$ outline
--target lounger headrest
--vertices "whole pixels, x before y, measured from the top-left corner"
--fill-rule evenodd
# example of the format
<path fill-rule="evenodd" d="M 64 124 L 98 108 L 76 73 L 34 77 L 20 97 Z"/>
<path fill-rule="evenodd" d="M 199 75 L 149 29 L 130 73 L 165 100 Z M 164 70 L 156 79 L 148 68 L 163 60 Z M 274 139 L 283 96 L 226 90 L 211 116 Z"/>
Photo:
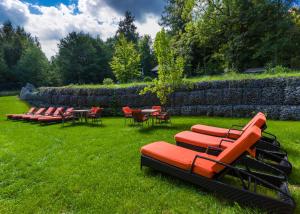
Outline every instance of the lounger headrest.
<path fill-rule="evenodd" d="M 233 143 L 228 145 L 228 147 L 218 156 L 218 160 L 225 163 L 230 164 L 236 160 L 242 155 L 246 152 L 249 152 L 253 146 L 261 137 L 261 130 L 259 127 L 255 126 L 251 126 Z M 218 164 L 217 163 L 214 167 L 215 172 L 219 172 L 220 170 L 224 168 Z"/>
<path fill-rule="evenodd" d="M 53 116 L 57 116 L 61 113 L 59 112 L 63 112 L 64 108 L 62 107 L 58 107 L 60 108 L 57 108 L 53 115 Z"/>
<path fill-rule="evenodd" d="M 254 125 L 260 128 L 263 128 L 265 126 L 266 122 L 266 116 L 261 112 L 260 112 L 256 114 L 248 123 L 243 129 L 243 131 L 244 131 L 250 127 L 250 126 L 254 126 Z"/>
<path fill-rule="evenodd" d="M 38 114 L 36 115 L 41 114 L 45 111 L 45 108 L 41 108 L 34 114 Z"/>
<path fill-rule="evenodd" d="M 35 107 L 31 107 L 29 111 L 27 112 L 31 114 L 34 112 L 36 108 Z"/>
<path fill-rule="evenodd" d="M 49 114 L 53 113 L 55 110 L 55 108 L 53 107 L 49 107 L 45 113 L 46 115 Z"/>

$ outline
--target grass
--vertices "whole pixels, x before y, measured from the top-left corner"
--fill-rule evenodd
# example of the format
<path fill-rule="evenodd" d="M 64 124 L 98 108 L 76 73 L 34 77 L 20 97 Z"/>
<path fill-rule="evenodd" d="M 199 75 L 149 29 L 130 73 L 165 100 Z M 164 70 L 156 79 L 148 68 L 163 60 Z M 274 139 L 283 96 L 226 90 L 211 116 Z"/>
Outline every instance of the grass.
<path fill-rule="evenodd" d="M 224 80 L 236 80 L 255 79 L 276 78 L 277 78 L 300 77 L 300 72 L 298 71 L 289 71 L 291 72 L 283 73 L 265 73 L 255 74 L 233 73 L 228 73 L 220 75 L 200 76 L 186 79 L 186 81 L 192 83 L 209 81 Z M 133 83 L 115 84 L 110 85 L 94 84 L 75 84 L 64 86 L 66 88 L 125 88 L 129 87 L 145 85 L 150 84 L 150 82 L 131 82 Z"/>
<path fill-rule="evenodd" d="M 74 125 L 67 125 L 63 127 L 59 125 L 43 126 L 22 122 L 6 121 L 4 114 L 9 113 L 21 113 L 27 110 L 27 105 L 13 96 L 9 97 L 0 97 L 0 213 L 167 213 L 257 213 L 261 211 L 239 206 L 224 199 L 202 191 L 199 188 L 182 181 L 146 168 L 141 171 L 139 163 L 140 155 L 140 147 L 151 142 L 161 140 L 174 142 L 173 137 L 175 133 L 188 129 L 193 124 L 200 123 L 228 127 L 232 124 L 244 124 L 248 119 L 215 118 L 207 117 L 173 117 L 173 127 L 164 126 L 144 129 L 124 125 L 124 118 L 103 118 L 103 126 Z M 268 130 L 277 134 L 282 144 L 289 154 L 289 158 L 294 167 L 289 186 L 296 201 L 300 203 L 300 158 L 300 122 L 270 121 L 268 125 Z M 300 212 L 298 207 L 296 212 Z"/>

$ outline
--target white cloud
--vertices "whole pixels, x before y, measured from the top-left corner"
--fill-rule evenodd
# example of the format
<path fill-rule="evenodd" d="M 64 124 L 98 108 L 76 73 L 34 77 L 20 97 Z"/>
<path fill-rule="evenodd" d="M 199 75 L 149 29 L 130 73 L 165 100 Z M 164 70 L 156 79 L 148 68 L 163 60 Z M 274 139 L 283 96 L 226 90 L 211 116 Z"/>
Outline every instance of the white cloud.
<path fill-rule="evenodd" d="M 25 30 L 38 37 L 42 45 L 42 49 L 49 58 L 57 53 L 57 45 L 60 39 L 64 37 L 69 33 L 73 31 L 82 31 L 95 36 L 99 35 L 104 40 L 114 35 L 117 29 L 119 20 L 121 20 L 123 16 L 107 5 L 104 0 L 79 0 L 77 5 L 73 5 L 67 6 L 63 4 L 56 6 L 48 6 L 50 7 L 36 5 L 32 5 L 22 2 L 19 0 L 1 0 L 0 5 L 0 22 L 9 19 L 15 24 L 19 24 L 24 26 Z M 141 35 L 148 34 L 154 38 L 156 32 L 160 30 L 160 26 L 158 24 L 158 17 L 149 14 L 143 23 L 137 22 L 138 31 Z M 37 11 L 34 13 L 29 10 L 32 8 Z"/>

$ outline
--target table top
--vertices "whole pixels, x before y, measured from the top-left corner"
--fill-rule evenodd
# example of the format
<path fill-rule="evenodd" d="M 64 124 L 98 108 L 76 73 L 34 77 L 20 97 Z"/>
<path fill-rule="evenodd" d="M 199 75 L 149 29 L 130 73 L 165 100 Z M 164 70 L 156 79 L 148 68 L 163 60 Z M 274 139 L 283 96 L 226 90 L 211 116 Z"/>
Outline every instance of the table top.
<path fill-rule="evenodd" d="M 76 113 L 77 111 L 78 113 L 85 112 L 89 112 L 89 110 L 87 109 L 82 109 L 80 110 L 74 110 L 72 111 Z"/>
<path fill-rule="evenodd" d="M 150 113 L 159 112 L 159 110 L 157 109 L 143 109 L 142 112 L 145 113 Z"/>

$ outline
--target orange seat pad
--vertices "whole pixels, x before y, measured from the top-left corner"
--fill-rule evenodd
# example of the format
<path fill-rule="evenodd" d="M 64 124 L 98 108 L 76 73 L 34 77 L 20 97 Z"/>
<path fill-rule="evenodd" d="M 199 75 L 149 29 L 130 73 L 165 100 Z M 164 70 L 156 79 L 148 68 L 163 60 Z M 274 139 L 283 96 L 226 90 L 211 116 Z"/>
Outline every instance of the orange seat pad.
<path fill-rule="evenodd" d="M 224 138 L 217 137 L 203 134 L 198 133 L 190 131 L 184 131 L 175 135 L 174 139 L 175 137 L 176 142 L 186 143 L 192 145 L 199 147 L 206 148 L 209 146 L 215 147 L 219 147 L 220 144 L 223 139 L 226 140 L 233 141 L 232 139 Z M 229 142 L 225 141 L 221 143 L 221 148 L 225 148 L 230 144 L 235 143 L 233 142 Z"/>
<path fill-rule="evenodd" d="M 60 116 L 42 116 L 38 118 L 38 121 L 42 122 L 51 121 L 61 121 L 62 119 L 62 117 Z"/>
<path fill-rule="evenodd" d="M 228 133 L 229 129 L 224 128 L 220 128 L 211 126 L 203 125 L 197 124 L 199 125 L 196 125 L 192 126 L 191 130 L 194 132 L 202 134 L 214 136 L 221 137 L 226 137 Z M 234 139 L 236 139 L 241 135 L 242 131 L 236 130 L 230 130 L 229 137 L 229 138 Z"/>
<path fill-rule="evenodd" d="M 141 153 L 146 156 L 179 168 L 185 170 L 190 170 L 194 159 L 196 155 L 200 155 L 209 158 L 214 159 L 217 157 L 202 153 L 196 152 L 191 150 L 168 143 L 163 141 L 158 141 L 160 142 L 155 142 L 142 147 L 141 149 Z M 200 175 L 210 178 L 215 174 L 212 167 L 216 164 L 213 162 L 208 160 L 197 158 L 194 167 L 193 172 Z"/>
<path fill-rule="evenodd" d="M 192 125 L 191 129 L 193 132 L 220 137 L 226 137 L 228 133 L 229 129 L 210 126 L 198 124 L 193 126 Z M 264 127 L 262 126 L 266 124 L 266 119 L 265 115 L 261 112 L 259 112 L 241 129 L 244 131 L 250 127 L 254 125 L 260 127 L 258 128 Z M 230 130 L 228 137 L 232 139 L 236 139 L 239 138 L 242 133 L 242 131 L 236 130 Z"/>

